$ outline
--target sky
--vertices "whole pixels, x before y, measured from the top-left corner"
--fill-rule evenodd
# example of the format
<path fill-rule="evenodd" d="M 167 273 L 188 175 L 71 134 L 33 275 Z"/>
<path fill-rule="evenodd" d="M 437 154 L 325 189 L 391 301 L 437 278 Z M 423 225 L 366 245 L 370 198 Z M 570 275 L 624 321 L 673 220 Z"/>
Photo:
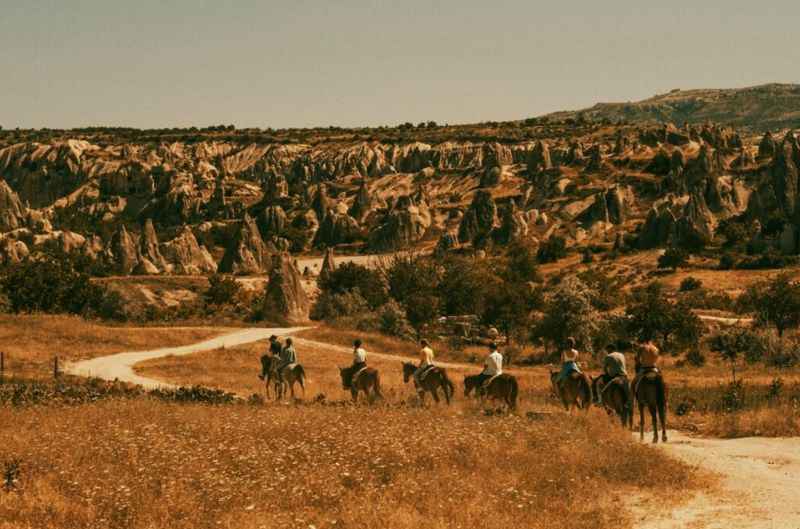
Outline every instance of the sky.
<path fill-rule="evenodd" d="M 521 119 L 559 110 L 578 109 L 600 102 L 639 100 L 671 89 L 744 87 L 768 82 L 800 82 L 800 1 L 672 0 L 654 8 L 641 1 L 444 0 L 440 1 L 271 0 L 0 0 L 0 127 L 63 128 L 100 125 L 151 128 L 233 124 L 239 127 L 379 126 L 432 120 L 450 124 Z"/>

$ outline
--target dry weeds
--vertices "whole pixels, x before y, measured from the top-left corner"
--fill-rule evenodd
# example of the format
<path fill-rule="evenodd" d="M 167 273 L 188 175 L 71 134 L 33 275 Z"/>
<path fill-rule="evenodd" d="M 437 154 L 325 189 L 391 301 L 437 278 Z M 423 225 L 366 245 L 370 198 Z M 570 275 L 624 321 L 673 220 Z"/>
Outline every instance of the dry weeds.
<path fill-rule="evenodd" d="M 68 529 L 82 527 L 140 528 L 151 527 L 189 528 L 334 527 L 386 528 L 501 527 L 615 528 L 630 525 L 620 497 L 633 486 L 671 497 L 699 484 L 689 468 L 631 440 L 630 436 L 600 417 L 556 416 L 533 422 L 521 416 L 492 417 L 452 411 L 405 408 L 332 406 L 209 406 L 168 404 L 151 400 L 101 402 L 89 406 L 23 409 L 0 408 L 1 463 L 18 460 L 20 472 L 12 490 L 0 493 L 0 528 Z"/>

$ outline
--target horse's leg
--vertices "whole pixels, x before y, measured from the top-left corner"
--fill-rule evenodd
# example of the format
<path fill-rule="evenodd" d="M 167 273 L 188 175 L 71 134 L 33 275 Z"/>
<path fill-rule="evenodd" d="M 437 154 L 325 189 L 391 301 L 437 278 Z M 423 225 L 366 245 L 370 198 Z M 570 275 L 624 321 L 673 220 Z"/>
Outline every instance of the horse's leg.
<path fill-rule="evenodd" d="M 659 418 L 661 423 L 662 435 L 662 442 L 667 442 L 666 426 L 666 422 L 667 408 L 665 403 L 659 405 L 658 410 Z"/>
<path fill-rule="evenodd" d="M 642 442 L 644 438 L 644 408 L 643 404 L 640 400 L 639 402 L 640 422 L 639 426 L 640 432 L 640 442 Z"/>
<path fill-rule="evenodd" d="M 442 386 L 444 395 L 446 402 L 447 405 L 450 405 L 451 401 L 451 396 L 448 387 L 446 383 L 442 383 L 444 384 Z"/>
<path fill-rule="evenodd" d="M 355 403 L 357 402 L 358 394 L 358 389 L 354 387 L 351 387 L 351 394 L 353 403 Z"/>
<path fill-rule="evenodd" d="M 295 400 L 295 396 L 294 387 L 295 381 L 293 378 L 290 383 L 288 383 L 292 400 Z"/>
<path fill-rule="evenodd" d="M 657 407 L 652 405 L 647 405 L 650 412 L 653 430 L 653 443 L 658 443 L 658 428 L 657 411 Z"/>
<path fill-rule="evenodd" d="M 438 404 L 440 403 L 440 400 L 438 395 L 438 391 L 436 387 L 434 386 L 433 386 L 430 391 L 432 393 L 434 401 Z"/>

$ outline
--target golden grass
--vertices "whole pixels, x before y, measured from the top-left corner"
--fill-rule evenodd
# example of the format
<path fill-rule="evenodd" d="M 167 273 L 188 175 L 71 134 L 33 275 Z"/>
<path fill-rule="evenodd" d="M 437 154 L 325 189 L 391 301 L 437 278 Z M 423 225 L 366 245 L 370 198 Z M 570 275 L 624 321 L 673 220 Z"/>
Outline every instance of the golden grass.
<path fill-rule="evenodd" d="M 437 528 L 454 527 L 587 528 L 600 529 L 632 526 L 620 500 L 634 488 L 669 499 L 703 484 L 689 468 L 646 446 L 632 442 L 630 435 L 598 416 L 554 416 L 533 422 L 521 416 L 491 417 L 441 408 L 430 410 L 401 407 L 299 406 L 223 406 L 179 405 L 141 399 L 130 401 L 107 401 L 78 407 L 13 409 L 0 407 L 0 435 L 4 441 L 0 465 L 18 459 L 21 471 L 15 490 L 0 493 L 0 528 L 70 529 L 88 527 L 135 528 L 257 528 L 286 527 Z"/>
<path fill-rule="evenodd" d="M 755 437 L 795 437 L 800 436 L 800 407 L 796 405 L 785 404 L 778 406 L 751 410 L 747 410 L 734 413 L 711 415 L 700 429 L 703 434 L 726 438 Z"/>
<path fill-rule="evenodd" d="M 220 334 L 225 331 L 211 328 L 141 328 L 121 326 L 105 326 L 73 316 L 55 316 L 45 315 L 23 316 L 0 315 L 0 344 L 6 355 L 6 376 L 16 376 L 32 378 L 43 378 L 51 376 L 53 359 L 56 354 L 61 362 L 95 357 L 130 350 L 146 350 L 154 348 L 190 344 Z"/>

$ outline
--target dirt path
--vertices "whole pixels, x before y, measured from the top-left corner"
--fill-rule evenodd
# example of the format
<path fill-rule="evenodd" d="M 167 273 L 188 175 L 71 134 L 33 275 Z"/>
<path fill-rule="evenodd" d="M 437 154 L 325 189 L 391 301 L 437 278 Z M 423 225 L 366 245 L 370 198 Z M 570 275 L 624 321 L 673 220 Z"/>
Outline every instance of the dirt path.
<path fill-rule="evenodd" d="M 746 438 L 725 440 L 719 439 L 692 438 L 671 430 L 669 443 L 660 446 L 661 450 L 687 463 L 715 473 L 721 476 L 719 487 L 696 495 L 687 502 L 670 511 L 659 507 L 659 498 L 639 498 L 631 505 L 635 518 L 634 527 L 641 529 L 800 529 L 800 438 Z"/>
<path fill-rule="evenodd" d="M 195 344 L 138 352 L 125 352 L 72 363 L 65 365 L 65 372 L 72 375 L 101 378 L 107 380 L 118 380 L 141 385 L 146 388 L 165 387 L 172 387 L 170 384 L 138 375 L 132 370 L 135 364 L 143 361 L 172 355 L 179 356 L 222 348 L 228 348 L 267 339 L 274 334 L 279 336 L 294 333 L 304 328 L 249 328 L 239 330 Z"/>

